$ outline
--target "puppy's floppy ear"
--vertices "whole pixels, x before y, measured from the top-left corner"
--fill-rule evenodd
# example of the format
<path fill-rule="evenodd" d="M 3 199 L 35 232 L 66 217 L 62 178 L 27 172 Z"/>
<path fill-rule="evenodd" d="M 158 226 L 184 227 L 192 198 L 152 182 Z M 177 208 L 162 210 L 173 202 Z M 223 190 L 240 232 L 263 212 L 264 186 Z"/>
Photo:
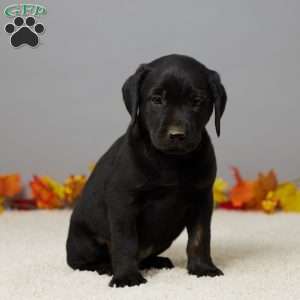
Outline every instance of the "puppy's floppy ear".
<path fill-rule="evenodd" d="M 226 92 L 224 86 L 222 85 L 220 76 L 216 71 L 210 70 L 209 71 L 209 86 L 214 100 L 215 118 L 215 126 L 218 138 L 220 135 L 220 129 L 221 125 L 220 124 L 221 118 L 225 109 L 227 98 Z"/>
<path fill-rule="evenodd" d="M 123 99 L 127 110 L 131 116 L 132 120 L 131 122 L 134 123 L 136 119 L 138 112 L 140 93 L 140 88 L 142 81 L 145 77 L 148 71 L 147 65 L 145 64 L 141 64 L 135 73 L 128 78 L 123 85 L 122 89 Z"/>

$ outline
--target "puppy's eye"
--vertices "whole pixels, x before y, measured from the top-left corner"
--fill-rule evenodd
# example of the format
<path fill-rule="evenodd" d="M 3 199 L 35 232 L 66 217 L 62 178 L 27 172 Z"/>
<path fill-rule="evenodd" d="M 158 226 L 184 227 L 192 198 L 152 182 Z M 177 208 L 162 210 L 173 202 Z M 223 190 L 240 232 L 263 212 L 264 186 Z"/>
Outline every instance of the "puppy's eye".
<path fill-rule="evenodd" d="M 153 95 L 151 98 L 151 102 L 157 105 L 161 105 L 163 103 L 162 98 L 161 96 L 157 95 Z"/>
<path fill-rule="evenodd" d="M 193 98 L 191 102 L 193 107 L 198 107 L 202 105 L 205 101 L 206 100 L 202 97 L 196 97 L 194 98 Z"/>

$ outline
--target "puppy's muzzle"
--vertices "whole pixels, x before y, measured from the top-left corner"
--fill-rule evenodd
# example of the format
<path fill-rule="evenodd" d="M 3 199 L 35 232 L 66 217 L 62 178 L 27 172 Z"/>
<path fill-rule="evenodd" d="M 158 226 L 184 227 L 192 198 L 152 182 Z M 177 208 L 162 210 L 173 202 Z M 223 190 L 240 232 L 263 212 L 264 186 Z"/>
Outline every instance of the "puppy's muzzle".
<path fill-rule="evenodd" d="M 177 126 L 171 126 L 168 130 L 167 134 L 168 138 L 171 143 L 177 143 L 184 142 L 184 141 L 186 137 L 186 132 L 184 128 Z"/>

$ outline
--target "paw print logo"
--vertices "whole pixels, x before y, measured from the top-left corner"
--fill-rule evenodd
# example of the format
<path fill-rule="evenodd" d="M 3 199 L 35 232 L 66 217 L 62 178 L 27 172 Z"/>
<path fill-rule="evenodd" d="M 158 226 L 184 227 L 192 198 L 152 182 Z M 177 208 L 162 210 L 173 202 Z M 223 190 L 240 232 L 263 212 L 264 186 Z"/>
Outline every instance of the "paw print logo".
<path fill-rule="evenodd" d="M 5 27 L 5 31 L 9 34 L 11 34 L 11 45 L 16 48 L 24 44 L 26 44 L 32 47 L 36 47 L 39 43 L 39 35 L 43 33 L 45 30 L 44 25 L 40 23 L 35 24 L 37 23 L 34 17 L 30 16 L 25 19 L 21 17 L 17 17 L 15 18 L 13 23 L 8 23 Z"/>

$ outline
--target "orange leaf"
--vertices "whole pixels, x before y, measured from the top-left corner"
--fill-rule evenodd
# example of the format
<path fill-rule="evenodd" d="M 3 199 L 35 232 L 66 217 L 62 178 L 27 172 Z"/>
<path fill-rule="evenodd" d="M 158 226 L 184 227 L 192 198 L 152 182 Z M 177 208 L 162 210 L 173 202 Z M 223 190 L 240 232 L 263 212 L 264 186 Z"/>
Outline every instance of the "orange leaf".
<path fill-rule="evenodd" d="M 42 178 L 37 176 L 34 176 L 32 182 L 31 180 L 30 185 L 33 197 L 36 201 L 38 208 L 43 208 L 47 209 L 58 208 L 62 206 L 61 200 L 58 196 L 52 189 L 50 185 Z"/>
<path fill-rule="evenodd" d="M 254 183 L 251 181 L 247 181 L 243 179 L 240 173 L 239 169 L 234 167 L 233 169 L 232 167 L 234 178 L 235 176 L 236 183 L 229 192 L 229 198 L 233 206 L 238 208 L 242 208 L 246 207 L 246 205 L 252 202 L 254 198 Z"/>
<path fill-rule="evenodd" d="M 0 196 L 5 197 L 12 197 L 16 195 L 21 192 L 21 178 L 19 174 L 11 174 L 13 175 L 8 175 L 0 176 Z"/>

